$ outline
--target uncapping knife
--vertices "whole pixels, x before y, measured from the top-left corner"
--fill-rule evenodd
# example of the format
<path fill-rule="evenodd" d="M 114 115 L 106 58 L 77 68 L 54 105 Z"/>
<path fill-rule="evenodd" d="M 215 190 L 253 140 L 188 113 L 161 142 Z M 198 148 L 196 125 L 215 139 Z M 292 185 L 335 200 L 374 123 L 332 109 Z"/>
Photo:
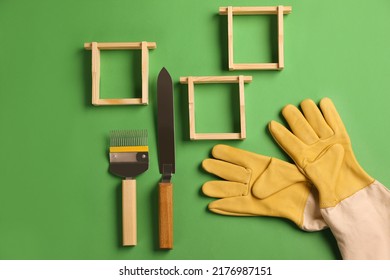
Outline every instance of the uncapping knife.
<path fill-rule="evenodd" d="M 175 174 L 175 153 L 174 130 L 174 118 L 173 95 L 173 86 L 171 77 L 166 69 L 163 67 L 159 74 L 157 82 L 157 102 L 158 112 L 157 116 L 158 136 L 158 153 L 159 171 L 162 176 L 159 185 L 159 241 L 161 249 L 173 249 L 173 185 L 171 181 L 172 174 Z"/>

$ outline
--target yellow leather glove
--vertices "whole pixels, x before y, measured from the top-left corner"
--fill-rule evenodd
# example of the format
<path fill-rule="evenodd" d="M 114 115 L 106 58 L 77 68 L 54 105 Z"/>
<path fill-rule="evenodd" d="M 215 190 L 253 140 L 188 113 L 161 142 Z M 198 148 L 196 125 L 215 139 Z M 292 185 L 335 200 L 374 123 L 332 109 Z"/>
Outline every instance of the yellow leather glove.
<path fill-rule="evenodd" d="M 202 162 L 203 169 L 223 179 L 206 182 L 201 189 L 205 195 L 219 199 L 210 203 L 208 207 L 213 212 L 224 215 L 243 216 L 270 216 L 286 218 L 292 221 L 300 228 L 307 231 L 317 231 L 327 227 L 319 211 L 317 193 L 310 183 L 299 171 L 295 165 L 273 158 L 253 153 L 225 145 L 216 145 L 212 150 L 213 159 L 207 159 Z"/>
<path fill-rule="evenodd" d="M 270 132 L 278 144 L 289 154 L 303 174 L 316 186 L 319 192 L 319 200 L 322 215 L 335 236 L 344 259 L 390 259 L 390 194 L 389 190 L 366 173 L 358 163 L 352 150 L 350 139 L 342 121 L 332 101 L 328 98 L 323 98 L 320 103 L 319 107 L 311 100 L 304 100 L 301 104 L 302 114 L 300 110 L 292 105 L 288 105 L 281 111 L 291 130 L 274 121 L 269 124 Z"/>

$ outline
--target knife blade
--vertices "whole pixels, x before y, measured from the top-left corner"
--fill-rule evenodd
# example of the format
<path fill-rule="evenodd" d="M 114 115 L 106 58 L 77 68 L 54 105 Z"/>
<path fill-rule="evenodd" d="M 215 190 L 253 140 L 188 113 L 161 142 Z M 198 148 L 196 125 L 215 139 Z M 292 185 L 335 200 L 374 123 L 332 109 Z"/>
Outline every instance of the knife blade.
<path fill-rule="evenodd" d="M 174 113 L 173 90 L 173 85 L 171 76 L 165 68 L 162 68 L 158 76 L 157 85 L 157 117 L 158 137 L 157 141 L 158 147 L 158 154 L 159 170 L 161 175 L 161 180 L 159 183 L 159 243 L 161 249 L 173 249 L 173 185 L 171 181 L 172 176 L 175 172 L 175 151 L 174 128 Z"/>

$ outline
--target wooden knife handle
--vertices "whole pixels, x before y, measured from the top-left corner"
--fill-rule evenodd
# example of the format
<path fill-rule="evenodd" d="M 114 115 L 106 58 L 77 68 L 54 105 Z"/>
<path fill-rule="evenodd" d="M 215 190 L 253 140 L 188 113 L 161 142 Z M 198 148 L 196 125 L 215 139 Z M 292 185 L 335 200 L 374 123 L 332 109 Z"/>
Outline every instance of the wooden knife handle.
<path fill-rule="evenodd" d="M 122 218 L 123 242 L 123 246 L 135 246 L 137 243 L 137 232 L 136 209 L 136 180 L 132 179 L 126 179 L 122 181 Z"/>
<path fill-rule="evenodd" d="M 160 182 L 159 185 L 159 240 L 161 249 L 173 249 L 173 187 L 172 183 Z"/>

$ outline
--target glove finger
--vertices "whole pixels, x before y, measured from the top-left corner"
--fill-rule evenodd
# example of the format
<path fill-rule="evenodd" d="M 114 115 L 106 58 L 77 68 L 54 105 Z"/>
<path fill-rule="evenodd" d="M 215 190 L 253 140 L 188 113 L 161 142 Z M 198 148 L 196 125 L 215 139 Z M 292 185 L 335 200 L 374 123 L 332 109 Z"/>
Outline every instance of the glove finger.
<path fill-rule="evenodd" d="M 253 153 L 240 149 L 226 145 L 218 144 L 212 150 L 212 154 L 215 158 L 248 168 L 255 169 L 261 171 L 265 169 L 268 165 L 271 159 L 270 157 L 257 154 Z"/>
<path fill-rule="evenodd" d="M 331 99 L 327 98 L 323 98 L 320 102 L 320 107 L 324 116 L 325 119 L 329 126 L 336 132 L 342 132 L 346 131 L 345 127 Z"/>
<path fill-rule="evenodd" d="M 247 197 L 236 197 L 232 198 L 227 198 L 214 201 L 208 204 L 208 209 L 213 212 L 222 215 L 241 216 L 257 216 L 262 214 L 259 211 L 257 206 L 251 198 Z"/>
<path fill-rule="evenodd" d="M 312 144 L 319 140 L 318 136 L 317 135 L 311 126 L 299 110 L 295 106 L 291 105 L 287 105 L 287 106 L 283 108 L 282 113 L 284 117 L 289 125 L 293 133 L 305 143 L 308 144 Z"/>
<path fill-rule="evenodd" d="M 245 168 L 234 164 L 219 160 L 213 159 L 206 159 L 202 161 L 202 166 L 204 170 L 221 178 L 230 181 L 243 183 L 247 183 L 250 179 L 251 172 Z"/>
<path fill-rule="evenodd" d="M 318 107 L 314 102 L 314 101 L 310 99 L 305 99 L 301 104 L 301 108 L 304 114 L 306 119 L 309 123 L 313 129 L 320 138 L 327 138 L 333 135 L 334 133 L 325 120 L 324 117 Z"/>
<path fill-rule="evenodd" d="M 206 195 L 210 197 L 219 198 L 236 197 L 240 197 L 247 194 L 248 189 L 246 184 L 239 183 L 227 181 L 210 181 L 205 183 L 202 187 L 202 192 Z"/>
<path fill-rule="evenodd" d="M 271 121 L 269 124 L 269 129 L 271 134 L 280 147 L 300 166 L 304 165 L 302 161 L 304 157 L 302 152 L 305 151 L 306 145 L 297 137 L 293 134 L 285 127 L 279 123 L 275 121 Z"/>

